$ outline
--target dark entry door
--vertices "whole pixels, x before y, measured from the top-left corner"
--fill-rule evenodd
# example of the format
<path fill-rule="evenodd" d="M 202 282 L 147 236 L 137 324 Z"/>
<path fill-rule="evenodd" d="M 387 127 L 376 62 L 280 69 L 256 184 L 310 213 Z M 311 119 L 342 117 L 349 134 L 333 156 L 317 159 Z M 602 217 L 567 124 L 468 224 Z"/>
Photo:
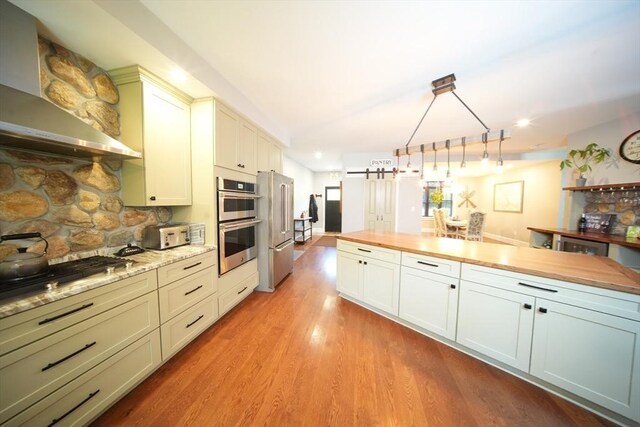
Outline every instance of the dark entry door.
<path fill-rule="evenodd" d="M 325 232 L 341 232 L 341 187 L 325 187 Z"/>

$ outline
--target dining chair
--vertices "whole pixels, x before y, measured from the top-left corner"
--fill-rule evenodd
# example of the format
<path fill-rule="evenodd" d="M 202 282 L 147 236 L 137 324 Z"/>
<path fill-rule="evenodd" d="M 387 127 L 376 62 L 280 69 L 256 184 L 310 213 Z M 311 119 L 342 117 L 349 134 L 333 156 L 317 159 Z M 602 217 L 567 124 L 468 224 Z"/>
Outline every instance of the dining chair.
<path fill-rule="evenodd" d="M 448 210 L 443 208 L 434 210 L 434 217 L 437 217 L 438 219 L 437 225 L 439 228 L 438 236 L 447 237 L 457 237 L 457 231 L 455 228 L 451 228 L 447 226 L 446 221 L 448 214 Z"/>
<path fill-rule="evenodd" d="M 468 223 L 466 229 L 462 230 L 457 236 L 463 238 L 466 240 L 483 241 L 483 233 L 486 216 L 486 213 L 476 211 L 470 213 Z"/>
<path fill-rule="evenodd" d="M 433 209 L 433 215 L 435 227 L 435 236 L 438 237 L 445 237 L 446 235 L 446 225 L 445 225 L 441 214 L 440 209 L 436 208 L 437 209 Z"/>

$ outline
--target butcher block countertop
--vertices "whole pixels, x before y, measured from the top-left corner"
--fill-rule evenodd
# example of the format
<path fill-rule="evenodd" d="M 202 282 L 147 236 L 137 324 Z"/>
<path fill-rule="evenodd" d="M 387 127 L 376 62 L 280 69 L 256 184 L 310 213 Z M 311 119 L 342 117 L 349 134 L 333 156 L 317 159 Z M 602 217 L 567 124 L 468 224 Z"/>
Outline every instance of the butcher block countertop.
<path fill-rule="evenodd" d="M 491 243 L 390 232 L 361 231 L 339 235 L 337 239 L 431 256 L 510 271 L 576 283 L 640 295 L 640 274 L 606 257 L 579 254 Z"/>
<path fill-rule="evenodd" d="M 605 234 L 604 233 L 586 232 L 580 232 L 575 230 L 563 229 L 528 227 L 529 230 L 545 233 L 557 234 L 563 236 L 605 243 L 614 244 L 636 248 L 640 248 L 640 239 L 634 238 L 627 239 L 625 236 Z"/>

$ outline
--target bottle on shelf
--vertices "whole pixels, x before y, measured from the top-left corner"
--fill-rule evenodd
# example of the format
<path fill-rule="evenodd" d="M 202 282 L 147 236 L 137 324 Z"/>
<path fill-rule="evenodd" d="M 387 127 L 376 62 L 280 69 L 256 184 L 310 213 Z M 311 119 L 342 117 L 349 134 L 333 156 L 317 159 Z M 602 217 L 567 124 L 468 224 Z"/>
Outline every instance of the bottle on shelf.
<path fill-rule="evenodd" d="M 586 217 L 584 213 L 582 213 L 581 217 L 578 222 L 578 231 L 581 232 L 586 232 L 587 230 L 587 222 Z"/>

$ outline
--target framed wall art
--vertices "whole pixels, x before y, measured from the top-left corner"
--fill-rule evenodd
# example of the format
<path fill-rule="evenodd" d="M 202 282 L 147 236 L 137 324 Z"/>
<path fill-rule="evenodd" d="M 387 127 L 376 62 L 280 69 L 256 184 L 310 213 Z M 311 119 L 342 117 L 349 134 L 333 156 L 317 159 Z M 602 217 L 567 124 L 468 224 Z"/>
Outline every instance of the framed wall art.
<path fill-rule="evenodd" d="M 494 189 L 493 210 L 496 212 L 508 212 L 521 213 L 523 209 L 523 201 L 524 181 L 516 181 L 514 182 L 500 183 L 494 184 Z"/>

